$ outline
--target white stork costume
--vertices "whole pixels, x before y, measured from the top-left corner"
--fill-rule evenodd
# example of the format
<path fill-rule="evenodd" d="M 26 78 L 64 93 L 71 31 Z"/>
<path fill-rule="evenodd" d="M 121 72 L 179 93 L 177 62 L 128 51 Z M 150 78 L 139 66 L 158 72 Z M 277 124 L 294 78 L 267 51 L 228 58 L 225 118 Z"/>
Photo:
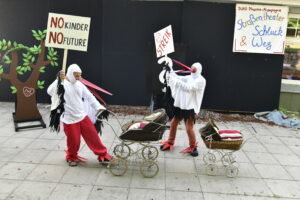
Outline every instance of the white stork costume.
<path fill-rule="evenodd" d="M 73 72 L 81 72 L 80 68 L 77 64 L 73 64 L 69 66 L 66 76 L 68 79 L 63 81 L 64 93 L 64 111 L 61 116 L 61 120 L 63 123 L 64 131 L 67 137 L 67 146 L 68 148 L 66 158 L 67 161 L 80 161 L 80 157 L 78 155 L 78 151 L 80 147 L 80 139 L 82 135 L 86 143 L 91 150 L 97 155 L 99 161 L 110 160 L 110 156 L 107 152 L 106 147 L 102 143 L 95 128 L 88 115 L 90 111 L 94 112 L 96 110 L 105 110 L 105 107 L 101 105 L 83 83 L 75 79 Z M 47 91 L 50 96 L 54 97 L 56 93 L 57 79 L 48 87 Z"/>
<path fill-rule="evenodd" d="M 161 150 L 172 150 L 175 140 L 178 123 L 184 118 L 186 129 L 189 139 L 189 143 L 190 147 L 181 152 L 183 153 L 189 153 L 193 156 L 198 156 L 197 145 L 195 134 L 193 129 L 195 118 L 195 114 L 199 114 L 201 106 L 204 92 L 206 84 L 206 80 L 204 78 L 201 74 L 202 70 L 202 67 L 200 63 L 194 63 L 191 68 L 195 71 L 189 75 L 185 76 L 180 76 L 175 73 L 172 68 L 173 64 L 171 59 L 167 57 L 168 58 L 161 58 L 170 66 L 171 70 L 166 76 L 167 80 L 167 84 L 171 90 L 171 95 L 174 101 L 174 116 L 171 122 L 171 125 L 169 137 L 167 141 L 163 142 L 163 145 L 161 146 Z M 161 61 L 158 62 L 161 63 Z"/>

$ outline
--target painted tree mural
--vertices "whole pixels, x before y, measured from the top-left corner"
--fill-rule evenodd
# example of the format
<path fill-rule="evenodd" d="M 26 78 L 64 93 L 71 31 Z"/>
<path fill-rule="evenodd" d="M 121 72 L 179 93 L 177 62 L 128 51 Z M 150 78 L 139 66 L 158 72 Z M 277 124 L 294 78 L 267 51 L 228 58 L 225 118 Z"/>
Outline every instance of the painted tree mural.
<path fill-rule="evenodd" d="M 1 60 L 0 67 L 0 79 L 6 79 L 10 81 L 11 85 L 10 87 L 13 94 L 16 94 L 16 101 L 15 120 L 38 119 L 42 118 L 37 107 L 36 96 L 36 89 L 43 89 L 45 81 L 39 79 L 40 74 L 45 72 L 46 68 L 49 64 L 52 66 L 57 67 L 58 53 L 54 48 L 50 48 L 46 49 L 44 40 L 46 35 L 46 30 L 43 31 L 39 30 L 32 30 L 33 36 L 40 42 L 39 46 L 35 45 L 31 47 L 26 46 L 22 44 L 15 42 L 8 41 L 4 39 L 1 41 L 0 39 L 0 56 Z M 28 77 L 25 81 L 20 80 L 21 76 Z"/>

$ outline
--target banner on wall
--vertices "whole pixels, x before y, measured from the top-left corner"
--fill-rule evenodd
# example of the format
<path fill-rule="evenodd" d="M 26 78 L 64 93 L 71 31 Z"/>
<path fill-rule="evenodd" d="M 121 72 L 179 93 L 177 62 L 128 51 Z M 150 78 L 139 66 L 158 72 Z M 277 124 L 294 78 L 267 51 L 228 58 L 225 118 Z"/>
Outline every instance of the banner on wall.
<path fill-rule="evenodd" d="M 47 32 L 45 44 L 47 47 L 51 47 L 67 49 L 74 50 L 83 51 L 87 51 L 88 43 L 88 39 L 90 27 L 90 23 L 91 17 L 84 17 L 76 16 L 61 14 L 53 13 L 49 13 L 48 20 L 47 28 Z"/>
<path fill-rule="evenodd" d="M 154 33 L 154 37 L 156 49 L 156 53 L 157 57 L 160 57 L 168 54 L 174 52 L 174 46 L 172 30 L 172 26 L 170 25 Z"/>
<path fill-rule="evenodd" d="M 256 5 L 244 4 L 236 4 L 236 13 L 234 34 L 233 47 L 233 52 L 252 53 L 277 54 L 284 54 L 285 46 L 286 33 L 288 20 L 288 7 L 282 6 Z"/>

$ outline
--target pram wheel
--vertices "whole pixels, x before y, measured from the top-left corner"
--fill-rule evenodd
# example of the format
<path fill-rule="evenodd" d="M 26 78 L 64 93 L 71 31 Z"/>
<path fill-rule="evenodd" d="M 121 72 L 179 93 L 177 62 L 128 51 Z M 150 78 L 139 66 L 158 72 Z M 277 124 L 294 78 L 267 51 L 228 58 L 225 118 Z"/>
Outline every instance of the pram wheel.
<path fill-rule="evenodd" d="M 140 166 L 140 171 L 142 175 L 146 178 L 151 178 L 157 175 L 158 171 L 159 171 L 159 167 L 157 163 L 155 161 L 151 160 L 146 160 L 142 162 Z"/>
<path fill-rule="evenodd" d="M 207 164 L 213 163 L 216 162 L 216 156 L 212 153 L 209 152 L 205 154 L 203 158 L 204 163 Z"/>
<path fill-rule="evenodd" d="M 115 146 L 113 151 L 114 155 L 118 157 L 118 158 L 122 158 L 125 159 L 129 156 L 130 156 L 131 151 L 130 147 L 126 144 L 119 144 Z"/>
<path fill-rule="evenodd" d="M 152 146 L 145 146 L 142 150 L 142 156 L 144 159 L 155 160 L 158 156 L 159 153 L 156 147 Z"/>
<path fill-rule="evenodd" d="M 217 165 L 213 164 L 209 164 L 207 165 L 206 166 L 206 173 L 209 175 L 214 176 L 218 173 L 218 169 Z"/>
<path fill-rule="evenodd" d="M 116 159 L 112 159 L 109 164 L 108 167 L 111 173 L 116 176 L 121 176 L 125 174 L 127 170 L 128 167 L 127 164 L 126 160 L 125 160 L 121 158 L 114 158 Z"/>
<path fill-rule="evenodd" d="M 225 170 L 226 170 L 226 176 L 232 178 L 236 177 L 238 175 L 239 171 L 238 167 L 237 167 L 233 165 L 228 165 Z"/>
<path fill-rule="evenodd" d="M 233 155 L 229 154 L 225 154 L 221 157 L 221 161 L 222 163 L 225 167 L 230 165 L 234 163 L 235 161 Z"/>

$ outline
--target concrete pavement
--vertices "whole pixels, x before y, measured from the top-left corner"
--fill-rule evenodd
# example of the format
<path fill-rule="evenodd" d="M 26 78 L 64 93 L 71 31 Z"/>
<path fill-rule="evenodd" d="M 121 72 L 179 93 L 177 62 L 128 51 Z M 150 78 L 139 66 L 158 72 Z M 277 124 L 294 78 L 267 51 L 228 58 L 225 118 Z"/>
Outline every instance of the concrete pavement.
<path fill-rule="evenodd" d="M 144 178 L 139 170 L 140 159 L 136 156 L 130 158 L 127 172 L 122 176 L 113 176 L 107 168 L 97 162 L 96 157 L 88 148 L 82 139 L 79 155 L 88 159 L 86 164 L 81 164 L 77 167 L 69 167 L 64 159 L 66 146 L 63 130 L 58 134 L 49 131 L 50 128 L 26 130 L 15 132 L 11 114 L 14 110 L 14 104 L 1 102 L 0 109 L 0 199 L 7 200 L 42 200 L 46 199 L 65 200 L 92 200 L 99 199 L 134 200 L 138 199 L 153 200 L 190 200 L 212 200 L 229 199 L 234 200 L 241 199 L 245 200 L 300 199 L 300 131 L 261 123 L 239 122 L 216 122 L 221 129 L 232 129 L 241 130 L 246 138 L 250 138 L 241 149 L 233 154 L 239 165 L 239 175 L 235 178 L 228 178 L 225 173 L 225 169 L 219 161 L 217 165 L 218 171 L 216 176 L 207 176 L 203 155 L 208 152 L 198 133 L 199 128 L 205 123 L 196 124 L 197 138 L 199 142 L 199 157 L 182 156 L 179 152 L 188 146 L 188 141 L 183 124 L 180 123 L 174 152 L 160 152 L 157 160 L 160 169 L 158 174 L 153 178 Z M 112 154 L 114 146 L 120 142 L 109 126 L 105 125 L 101 139 Z M 49 109 L 43 103 L 39 108 L 47 125 L 49 120 Z M 143 118 L 143 116 L 132 116 L 119 116 L 122 124 L 130 120 Z M 117 128 L 117 120 L 110 118 L 109 123 Z M 166 130 L 164 138 L 169 134 Z M 156 142 L 154 145 L 159 146 Z"/>

